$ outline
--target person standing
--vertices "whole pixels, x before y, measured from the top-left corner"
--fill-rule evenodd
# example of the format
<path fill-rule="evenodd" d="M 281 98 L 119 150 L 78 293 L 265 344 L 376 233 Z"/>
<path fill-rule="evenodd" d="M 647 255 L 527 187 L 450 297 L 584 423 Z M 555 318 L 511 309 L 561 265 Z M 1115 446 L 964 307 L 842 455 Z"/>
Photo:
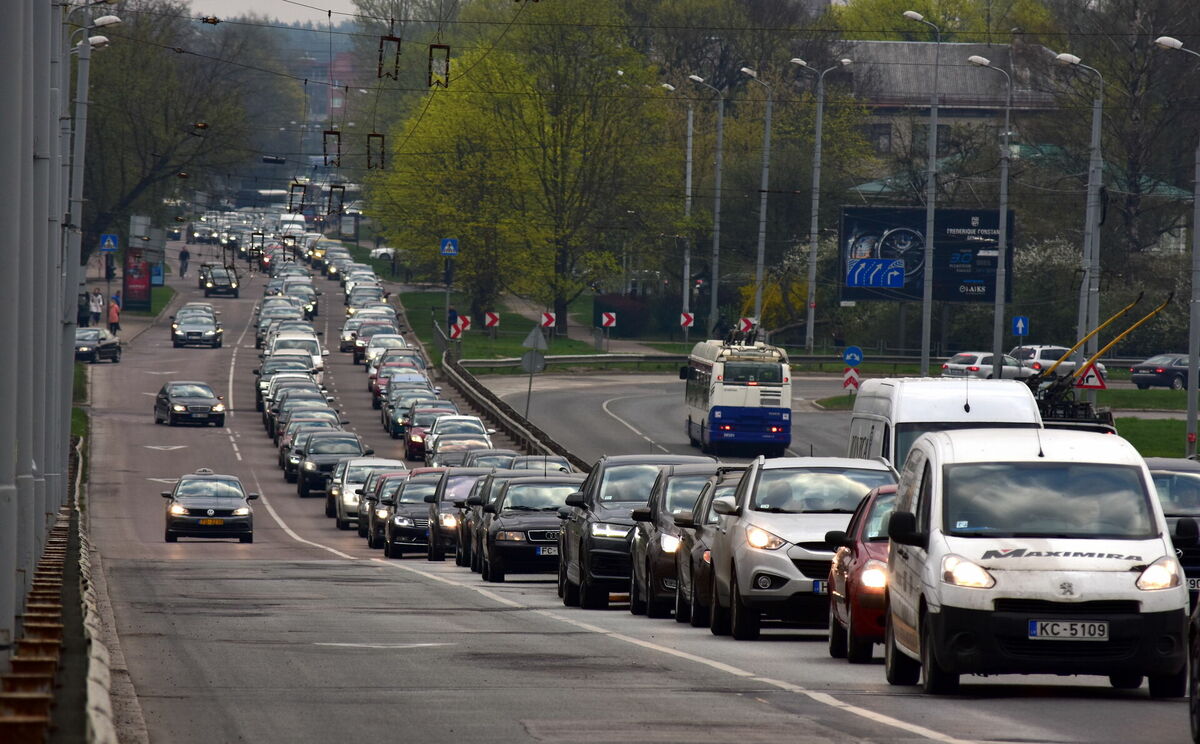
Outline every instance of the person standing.
<path fill-rule="evenodd" d="M 111 299 L 117 306 L 118 310 L 123 309 L 123 304 L 121 296 L 121 291 L 117 290 L 114 294 Z"/>
<path fill-rule="evenodd" d="M 179 256 L 180 278 L 186 278 L 187 274 L 188 265 L 190 258 L 190 253 L 185 244 L 185 246 L 180 249 Z"/>
<path fill-rule="evenodd" d="M 83 328 L 88 327 L 90 316 L 90 299 L 88 294 L 86 292 L 78 294 L 77 305 L 77 326 Z"/>
<path fill-rule="evenodd" d="M 89 298 L 90 322 L 91 326 L 100 327 L 101 319 L 105 309 L 105 302 L 102 293 L 98 287 L 93 289 Z"/>
<path fill-rule="evenodd" d="M 108 310 L 108 326 L 110 333 L 117 335 L 120 329 L 120 318 L 121 308 L 116 298 L 109 301 Z"/>
<path fill-rule="evenodd" d="M 448 315 L 447 319 L 448 323 L 448 328 L 451 328 L 457 325 L 458 321 L 458 313 L 454 306 L 451 305 L 448 309 Z"/>

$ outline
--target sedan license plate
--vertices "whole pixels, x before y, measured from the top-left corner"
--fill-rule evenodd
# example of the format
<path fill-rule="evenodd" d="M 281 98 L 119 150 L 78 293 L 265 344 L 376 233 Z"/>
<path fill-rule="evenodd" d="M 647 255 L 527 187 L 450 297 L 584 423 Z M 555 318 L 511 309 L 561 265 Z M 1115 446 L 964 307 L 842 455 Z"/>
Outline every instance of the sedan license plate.
<path fill-rule="evenodd" d="M 210 414 L 206 413 L 192 413 L 191 415 L 195 418 L 208 418 Z"/>
<path fill-rule="evenodd" d="M 1066 640 L 1089 641 L 1107 641 L 1109 637 L 1109 625 L 1107 621 L 1059 621 L 1029 620 L 1028 625 L 1028 638 L 1035 640 Z"/>
<path fill-rule="evenodd" d="M 828 595 L 828 581 L 822 580 L 812 581 L 812 593 L 819 595 Z"/>
<path fill-rule="evenodd" d="M 1192 591 L 1200 590 L 1200 578 L 1187 578 L 1187 585 L 1189 590 Z"/>
<path fill-rule="evenodd" d="M 200 519 L 199 522 L 201 525 L 210 526 L 220 526 L 224 524 L 224 519 L 213 519 L 207 518 L 205 519 Z"/>
<path fill-rule="evenodd" d="M 555 556 L 559 555 L 557 546 L 553 546 L 549 547 L 539 547 L 535 550 L 537 555 L 551 556 Z"/>

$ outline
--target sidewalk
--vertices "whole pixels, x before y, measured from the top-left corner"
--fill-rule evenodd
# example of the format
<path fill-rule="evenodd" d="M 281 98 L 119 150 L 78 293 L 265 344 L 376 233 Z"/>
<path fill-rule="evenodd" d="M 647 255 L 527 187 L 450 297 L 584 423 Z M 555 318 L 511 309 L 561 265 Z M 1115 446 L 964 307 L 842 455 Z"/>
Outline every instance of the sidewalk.
<path fill-rule="evenodd" d="M 196 286 L 191 276 L 182 280 L 177 273 L 177 263 L 173 258 L 178 252 L 178 247 L 173 240 L 168 246 L 168 260 L 173 270 L 165 276 L 166 284 L 175 290 L 175 295 L 158 316 L 135 314 L 123 310 L 120 317 L 121 331 L 117 334 L 123 344 L 131 343 L 154 324 L 159 318 L 170 314 L 185 301 L 185 291 L 187 286 Z M 86 290 L 89 294 L 95 288 L 99 288 L 106 299 L 122 289 L 122 281 L 119 273 L 110 284 L 104 279 L 103 264 L 96 253 L 85 268 Z M 106 311 L 102 315 L 100 327 L 107 327 Z"/>
<path fill-rule="evenodd" d="M 611 338 L 607 343 L 609 353 L 642 354 L 663 354 L 660 350 L 636 341 L 616 338 Z M 510 309 L 523 317 L 538 322 L 544 309 L 533 302 L 508 294 L 504 296 L 504 302 Z M 581 323 L 575 322 L 573 318 L 568 317 L 567 338 L 590 345 L 594 344 L 593 328 Z"/>

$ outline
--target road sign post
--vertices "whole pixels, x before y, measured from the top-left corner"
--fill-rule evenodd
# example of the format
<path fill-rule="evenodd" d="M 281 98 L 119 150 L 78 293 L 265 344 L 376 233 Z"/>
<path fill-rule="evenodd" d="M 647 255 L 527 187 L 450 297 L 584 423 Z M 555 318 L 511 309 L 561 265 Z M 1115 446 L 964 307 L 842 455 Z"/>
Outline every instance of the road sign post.
<path fill-rule="evenodd" d="M 440 255 L 444 257 L 445 303 L 443 318 L 449 319 L 450 299 L 451 289 L 453 277 L 453 258 L 457 256 L 459 252 L 459 247 L 457 238 L 441 238 L 439 248 Z"/>
<path fill-rule="evenodd" d="M 695 318 L 693 313 L 684 311 L 680 315 L 680 324 L 683 330 L 685 345 L 688 341 L 688 339 L 690 328 L 694 326 Z"/>
<path fill-rule="evenodd" d="M 609 347 L 611 335 L 611 330 L 616 324 L 616 312 L 601 312 L 601 327 L 603 327 L 605 351 L 609 351 Z"/>
<path fill-rule="evenodd" d="M 525 410 L 525 417 L 528 421 L 532 391 L 533 375 L 545 368 L 545 362 L 543 352 L 547 350 L 548 346 L 539 326 L 534 326 L 522 343 L 522 347 L 531 350 L 522 355 L 522 368 L 529 372 L 529 378 Z M 545 314 L 553 316 L 551 312 Z"/>

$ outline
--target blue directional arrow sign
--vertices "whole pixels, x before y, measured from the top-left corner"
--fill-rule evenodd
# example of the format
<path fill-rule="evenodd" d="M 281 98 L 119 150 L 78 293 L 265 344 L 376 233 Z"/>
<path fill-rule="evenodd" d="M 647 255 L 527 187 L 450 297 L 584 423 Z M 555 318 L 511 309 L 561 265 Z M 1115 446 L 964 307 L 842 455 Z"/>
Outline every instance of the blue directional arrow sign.
<path fill-rule="evenodd" d="M 443 238 L 440 242 L 440 254 L 443 256 L 457 256 L 459 252 L 458 241 L 456 238 Z"/>
<path fill-rule="evenodd" d="M 867 287 L 900 288 L 904 287 L 904 260 L 898 259 L 863 258 L 854 260 L 849 263 L 846 276 L 846 287 Z"/>
<path fill-rule="evenodd" d="M 118 249 L 118 235 L 114 234 L 102 234 L 100 238 L 100 253 L 115 253 Z"/>
<path fill-rule="evenodd" d="M 1012 319 L 1012 335 L 1020 337 L 1029 335 L 1029 318 L 1026 316 L 1014 316 Z"/>
<path fill-rule="evenodd" d="M 842 358 L 846 365 L 852 367 L 856 367 L 860 365 L 864 357 L 862 349 L 856 346 L 848 346 L 843 351 Z"/>

